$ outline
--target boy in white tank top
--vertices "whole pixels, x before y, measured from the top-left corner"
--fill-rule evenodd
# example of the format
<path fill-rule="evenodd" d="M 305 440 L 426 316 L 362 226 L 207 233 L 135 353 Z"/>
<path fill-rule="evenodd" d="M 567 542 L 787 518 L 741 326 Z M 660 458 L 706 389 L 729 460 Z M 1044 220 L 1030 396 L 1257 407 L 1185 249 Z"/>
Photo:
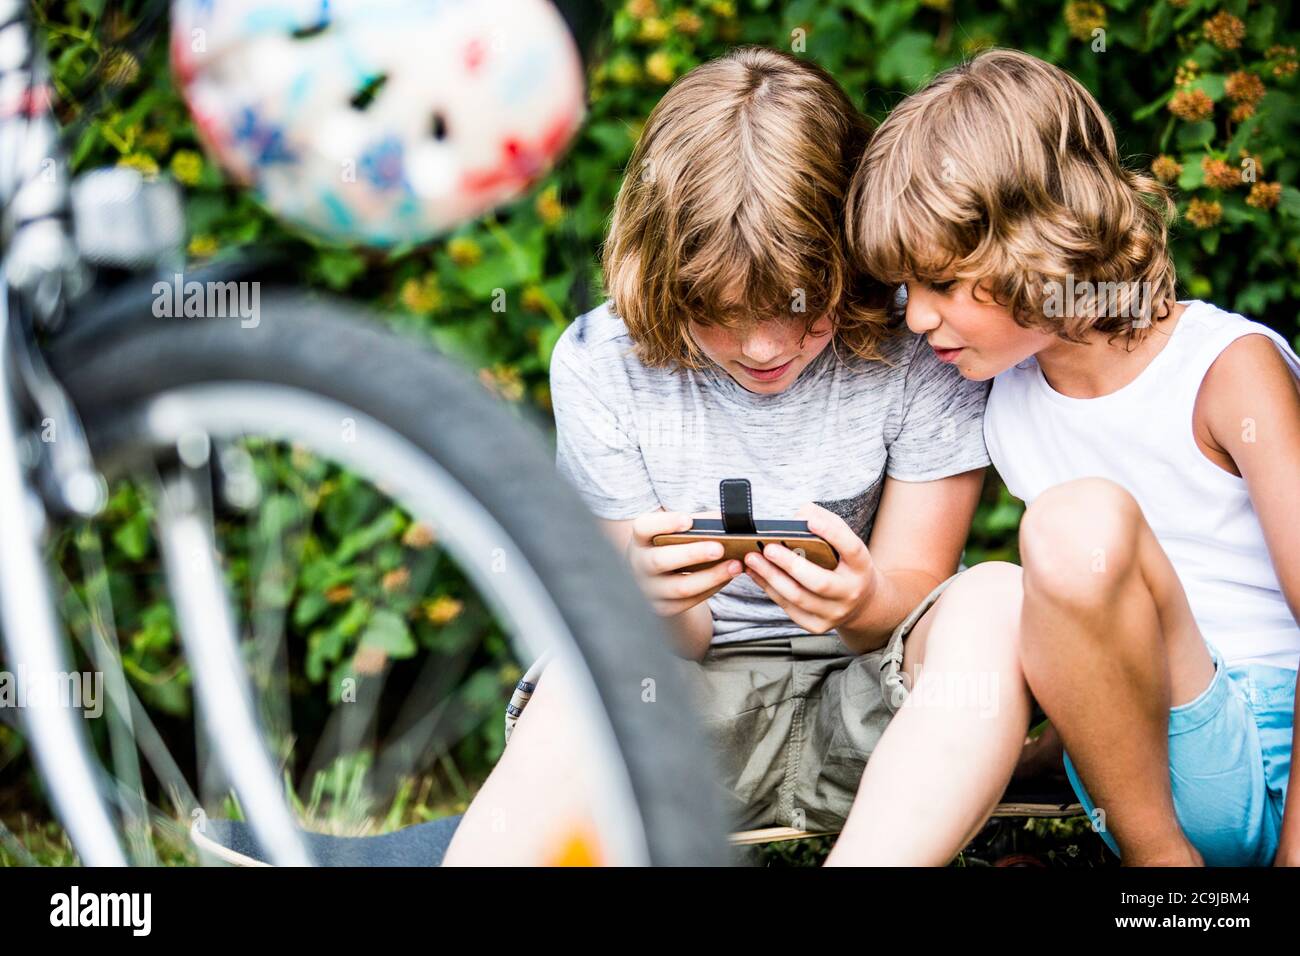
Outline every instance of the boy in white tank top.
<path fill-rule="evenodd" d="M 1129 864 L 1296 865 L 1300 860 L 1300 797 L 1286 800 L 1300 774 L 1291 762 L 1300 638 L 1300 522 L 1294 506 L 1300 467 L 1300 358 L 1277 332 L 1202 301 L 1179 302 L 1166 240 L 1173 205 L 1158 182 L 1122 167 L 1108 119 L 1090 94 L 1068 74 L 1026 54 L 995 49 L 947 72 L 901 104 L 878 130 L 859 168 L 849 203 L 851 245 L 864 270 L 907 289 L 906 323 L 969 380 L 995 379 L 984 420 L 988 452 L 1010 490 L 1029 505 L 1020 527 L 1022 590 L 1018 645 L 1023 678 L 1064 744 L 1070 779 L 1107 843 Z M 910 723 L 928 719 L 909 699 L 880 741 L 858 794 L 862 806 L 914 771 L 898 743 Z M 889 825 L 854 810 L 836 852 L 887 845 Z M 942 790 L 922 812 L 963 812 L 964 794 Z M 982 772 L 1003 779 L 1012 769 L 1003 763 Z M 914 691 L 939 675 L 918 673 Z M 974 793 L 997 788 L 973 780 Z"/>

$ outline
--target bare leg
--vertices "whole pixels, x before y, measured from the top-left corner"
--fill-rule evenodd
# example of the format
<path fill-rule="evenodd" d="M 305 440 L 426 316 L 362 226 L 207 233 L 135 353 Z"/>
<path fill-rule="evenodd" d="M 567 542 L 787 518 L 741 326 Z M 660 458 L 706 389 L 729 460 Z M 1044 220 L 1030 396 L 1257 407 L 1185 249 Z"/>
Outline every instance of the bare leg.
<path fill-rule="evenodd" d="M 531 699 L 523 711 L 503 755 L 469 806 L 448 848 L 443 865 L 543 865 L 563 857 L 565 839 L 590 831 L 591 814 L 583 780 L 582 757 L 576 744 L 579 717 L 568 703 L 567 674 L 559 660 L 549 663 Z"/>
<path fill-rule="evenodd" d="M 1009 564 L 993 562 L 974 566 L 960 576 L 921 619 L 905 644 L 904 670 L 910 677 L 911 692 L 870 757 L 846 826 L 826 864 L 831 865 L 945 865 L 980 830 L 1002 794 L 1020 757 L 1032 703 L 1020 667 L 1017 634 L 1021 603 L 1020 568 Z"/>
<path fill-rule="evenodd" d="M 1020 533 L 1025 595 L 1021 637 L 1023 670 L 1035 696 L 1056 727 L 1077 770 L 1129 865 L 1196 864 L 1201 860 L 1177 823 L 1169 779 L 1168 710 L 1196 698 L 1209 684 L 1215 669 L 1174 569 L 1145 520 L 1135 499 L 1117 484 L 1101 479 L 1082 479 L 1047 490 L 1027 510 Z"/>

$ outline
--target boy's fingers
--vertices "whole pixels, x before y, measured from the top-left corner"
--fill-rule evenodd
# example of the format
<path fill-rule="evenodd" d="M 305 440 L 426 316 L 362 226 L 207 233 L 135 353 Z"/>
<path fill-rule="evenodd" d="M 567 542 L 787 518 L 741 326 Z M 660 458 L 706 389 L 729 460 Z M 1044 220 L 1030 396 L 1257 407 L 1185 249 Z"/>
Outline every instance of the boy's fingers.
<path fill-rule="evenodd" d="M 827 602 L 819 596 L 811 592 L 773 563 L 757 553 L 753 552 L 745 556 L 746 566 L 755 570 L 765 579 L 769 586 L 787 602 L 809 613 L 826 616 L 826 611 L 829 610 Z"/>
<path fill-rule="evenodd" d="M 643 559 L 648 573 L 661 574 L 679 570 L 694 565 L 721 560 L 725 553 L 723 547 L 720 543 L 709 541 L 682 544 L 653 546 L 645 550 Z"/>
<path fill-rule="evenodd" d="M 724 587 L 743 570 L 736 561 L 726 561 L 698 571 L 662 578 L 656 585 L 656 591 L 669 600 L 689 600 L 696 602 Z"/>
<path fill-rule="evenodd" d="M 746 571 L 749 575 L 775 604 L 782 608 L 794 623 L 811 631 L 815 628 L 808 626 L 814 622 L 808 620 L 801 608 L 791 602 L 782 594 L 756 569 L 747 563 Z"/>
<path fill-rule="evenodd" d="M 691 524 L 691 517 L 679 512 L 658 511 L 641 515 L 634 519 L 632 527 L 632 541 L 642 546 L 651 546 L 653 536 L 687 530 Z"/>
<path fill-rule="evenodd" d="M 795 550 L 778 543 L 765 545 L 762 552 L 763 556 L 783 570 L 812 593 L 829 598 L 839 597 L 838 586 L 841 582 L 834 573 L 818 566 Z"/>
<path fill-rule="evenodd" d="M 810 531 L 827 541 L 836 551 L 842 561 L 847 563 L 856 570 L 862 570 L 870 565 L 869 555 L 865 543 L 839 515 L 810 502 L 799 509 L 799 513 L 808 524 Z"/>

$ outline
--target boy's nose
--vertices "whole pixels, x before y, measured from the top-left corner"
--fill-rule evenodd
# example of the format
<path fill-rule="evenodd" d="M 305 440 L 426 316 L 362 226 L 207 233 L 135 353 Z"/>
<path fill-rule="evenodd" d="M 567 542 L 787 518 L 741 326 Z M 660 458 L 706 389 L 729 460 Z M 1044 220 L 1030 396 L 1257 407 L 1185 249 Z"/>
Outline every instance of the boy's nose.
<path fill-rule="evenodd" d="M 741 353 L 745 364 L 755 367 L 763 367 L 769 364 L 783 353 L 783 344 L 780 339 L 766 334 L 756 334 L 748 337 L 741 346 Z"/>
<path fill-rule="evenodd" d="M 909 329 L 916 334 L 924 334 L 938 327 L 941 323 L 941 318 L 938 312 L 930 302 L 929 298 L 925 292 L 910 286 L 905 315 L 906 323 Z"/>

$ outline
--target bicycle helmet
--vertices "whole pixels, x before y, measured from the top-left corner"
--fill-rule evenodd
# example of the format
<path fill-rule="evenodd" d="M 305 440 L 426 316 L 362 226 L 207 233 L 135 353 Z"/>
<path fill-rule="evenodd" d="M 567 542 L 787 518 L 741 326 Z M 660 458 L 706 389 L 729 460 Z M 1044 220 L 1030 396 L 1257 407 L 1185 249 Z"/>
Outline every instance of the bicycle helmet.
<path fill-rule="evenodd" d="M 170 51 L 174 73 L 205 145 L 218 164 L 254 192 L 275 215 L 330 240 L 381 246 L 430 238 L 521 193 L 549 167 L 579 127 L 585 102 L 581 57 L 563 17 L 548 0 L 174 0 Z"/>

